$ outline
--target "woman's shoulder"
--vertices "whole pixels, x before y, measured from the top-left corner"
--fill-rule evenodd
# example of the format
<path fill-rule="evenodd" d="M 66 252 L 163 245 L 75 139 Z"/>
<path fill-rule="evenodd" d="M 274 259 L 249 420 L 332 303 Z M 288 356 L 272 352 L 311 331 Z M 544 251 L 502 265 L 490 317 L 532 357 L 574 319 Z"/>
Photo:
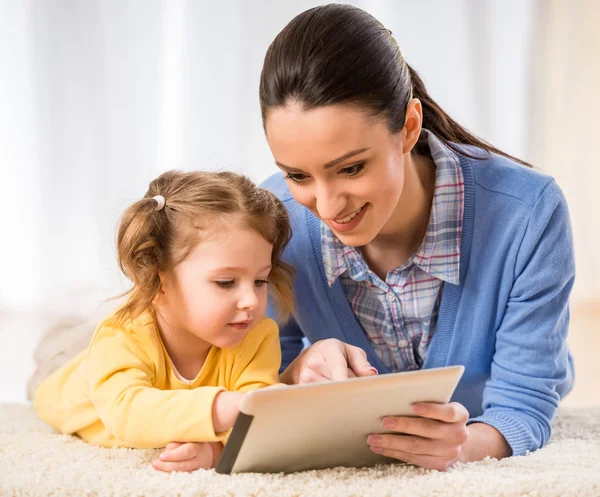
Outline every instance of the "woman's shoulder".
<path fill-rule="evenodd" d="M 286 202 L 293 199 L 286 182 L 284 174 L 280 171 L 271 175 L 259 185 L 264 188 L 270 191 L 278 197 L 281 201 Z"/>
<path fill-rule="evenodd" d="M 260 186 L 270 191 L 280 199 L 284 204 L 289 215 L 293 233 L 292 239 L 286 248 L 285 253 L 288 258 L 293 256 L 293 254 L 297 248 L 301 253 L 305 253 L 309 243 L 310 243 L 309 226 L 308 220 L 310 219 L 316 223 L 316 220 L 308 209 L 295 201 L 289 190 L 283 173 L 279 172 L 267 178 Z"/>
<path fill-rule="evenodd" d="M 506 202 L 516 201 L 532 207 L 545 192 L 555 192 L 560 194 L 560 189 L 552 177 L 536 167 L 528 167 L 510 159 L 496 154 L 490 154 L 488 158 L 483 160 L 470 160 L 473 172 L 474 183 L 478 194 Z"/>

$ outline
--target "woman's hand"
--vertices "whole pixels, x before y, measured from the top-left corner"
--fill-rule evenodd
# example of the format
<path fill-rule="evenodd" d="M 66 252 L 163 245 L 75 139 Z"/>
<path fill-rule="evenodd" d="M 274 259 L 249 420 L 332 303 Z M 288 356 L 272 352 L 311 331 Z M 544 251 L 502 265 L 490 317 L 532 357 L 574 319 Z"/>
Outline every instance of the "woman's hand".
<path fill-rule="evenodd" d="M 445 471 L 457 461 L 466 462 L 471 459 L 463 452 L 469 438 L 469 432 L 466 423 L 469 418 L 469 414 L 465 407 L 458 403 L 454 402 L 447 404 L 421 403 L 413 405 L 413 411 L 420 417 L 387 417 L 383 419 L 383 427 L 399 434 L 373 434 L 368 437 L 368 442 L 372 451 L 379 454 L 413 464 L 424 468 Z"/>
<path fill-rule="evenodd" d="M 377 374 L 377 370 L 368 363 L 366 353 L 361 349 L 335 339 L 326 339 L 314 343 L 300 354 L 288 367 L 282 374 L 280 380 L 288 384 L 298 384 L 334 380 L 341 380 L 356 376 L 368 376 Z"/>
<path fill-rule="evenodd" d="M 172 442 L 168 444 L 158 458 L 152 461 L 152 465 L 155 469 L 166 472 L 172 472 L 176 471 L 187 472 L 215 467 L 223 449 L 223 445 L 219 442 L 187 443 Z"/>

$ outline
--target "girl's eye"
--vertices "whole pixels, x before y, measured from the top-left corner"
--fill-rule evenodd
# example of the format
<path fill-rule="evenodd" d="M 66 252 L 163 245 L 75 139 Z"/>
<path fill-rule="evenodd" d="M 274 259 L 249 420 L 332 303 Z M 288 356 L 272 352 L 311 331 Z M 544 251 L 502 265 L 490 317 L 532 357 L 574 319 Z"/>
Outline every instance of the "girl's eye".
<path fill-rule="evenodd" d="M 362 162 L 342 169 L 339 171 L 340 173 L 346 175 L 344 176 L 350 177 L 358 175 L 364 168 L 364 162 Z"/>
<path fill-rule="evenodd" d="M 285 178 L 290 180 L 296 183 L 300 183 L 305 181 L 307 179 L 307 175 L 302 173 L 286 173 L 286 174 Z"/>
<path fill-rule="evenodd" d="M 233 287 L 234 283 L 235 283 L 234 280 L 219 280 L 214 282 L 220 287 L 223 288 L 229 288 Z"/>
<path fill-rule="evenodd" d="M 268 284 L 268 281 L 266 280 L 256 280 L 255 282 L 255 286 L 257 287 L 261 287 Z"/>

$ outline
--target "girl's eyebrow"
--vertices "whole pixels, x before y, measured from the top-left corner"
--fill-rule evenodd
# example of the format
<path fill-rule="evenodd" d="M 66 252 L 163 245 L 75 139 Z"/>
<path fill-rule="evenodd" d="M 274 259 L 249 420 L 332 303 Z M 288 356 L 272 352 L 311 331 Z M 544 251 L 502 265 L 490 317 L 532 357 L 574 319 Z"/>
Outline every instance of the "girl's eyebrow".
<path fill-rule="evenodd" d="M 208 271 L 211 273 L 216 273 L 226 271 L 243 271 L 247 269 L 248 268 L 233 266 L 224 266 L 226 267 L 221 267 Z M 259 272 L 266 271 L 272 269 L 272 267 L 270 264 L 260 269 Z"/>

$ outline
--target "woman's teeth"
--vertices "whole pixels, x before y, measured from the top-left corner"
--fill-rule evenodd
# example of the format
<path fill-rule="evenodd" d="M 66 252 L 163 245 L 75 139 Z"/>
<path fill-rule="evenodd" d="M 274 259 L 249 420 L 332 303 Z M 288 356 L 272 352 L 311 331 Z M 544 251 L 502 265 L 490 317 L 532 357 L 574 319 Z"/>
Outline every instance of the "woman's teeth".
<path fill-rule="evenodd" d="M 361 212 L 364 207 L 363 205 L 362 207 L 357 210 L 346 217 L 341 219 L 334 219 L 335 222 L 340 224 L 344 224 L 349 222 Z"/>

